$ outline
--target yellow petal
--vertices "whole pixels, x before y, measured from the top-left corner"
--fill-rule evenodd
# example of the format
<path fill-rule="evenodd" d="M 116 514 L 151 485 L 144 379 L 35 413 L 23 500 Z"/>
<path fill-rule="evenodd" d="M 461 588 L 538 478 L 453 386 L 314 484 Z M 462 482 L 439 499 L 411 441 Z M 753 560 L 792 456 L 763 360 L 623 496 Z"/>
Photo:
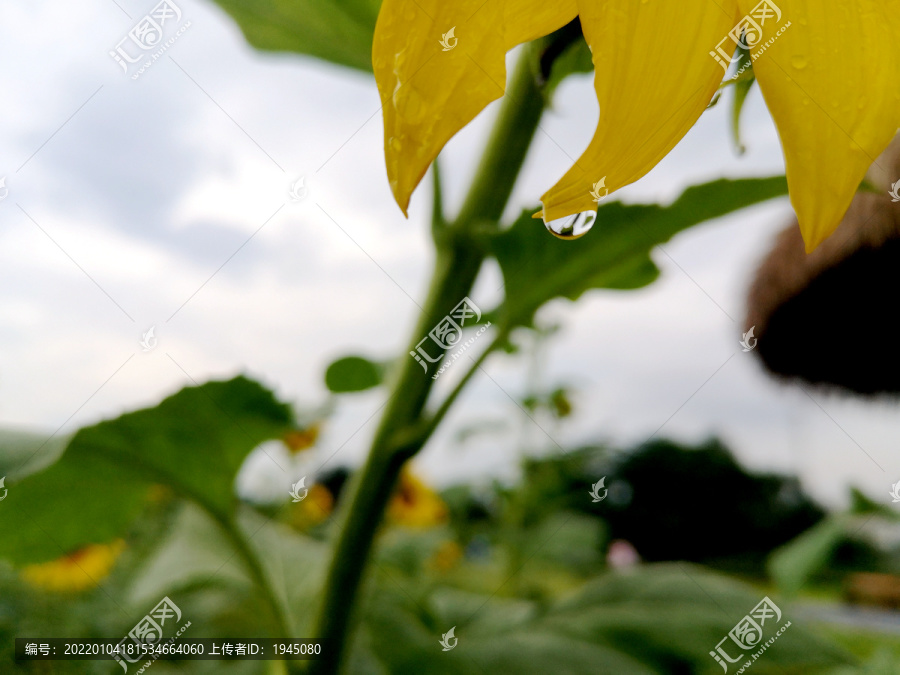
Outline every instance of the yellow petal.
<path fill-rule="evenodd" d="M 516 44 L 547 34 L 571 21 L 576 15 L 576 0 L 561 0 L 551 3 L 534 0 L 415 0 L 385 0 L 380 11 L 373 41 L 373 67 L 383 106 L 387 173 L 395 199 L 406 215 L 411 194 L 448 140 L 467 124 L 489 103 L 504 94 L 506 80 L 505 53 Z"/>
<path fill-rule="evenodd" d="M 46 590 L 60 592 L 79 592 L 97 586 L 100 581 L 108 576 L 125 547 L 124 541 L 117 540 L 109 544 L 92 544 L 59 559 L 43 563 L 28 565 L 22 569 L 21 576 L 33 586 Z"/>
<path fill-rule="evenodd" d="M 545 221 L 597 208 L 591 193 L 595 184 L 605 178 L 605 188 L 612 192 L 639 179 L 657 164 L 689 130 L 704 111 L 725 75 L 723 67 L 709 54 L 736 24 L 738 14 L 735 0 L 683 0 L 679 2 L 656 0 L 579 0 L 578 7 L 583 30 L 592 51 L 595 74 L 594 82 L 600 109 L 598 128 L 587 150 L 558 183 L 542 197 Z"/>
<path fill-rule="evenodd" d="M 776 0 L 783 15 L 781 22 L 763 26 L 763 41 L 750 53 L 756 56 L 753 67 L 769 109 L 776 123 L 783 147 L 790 193 L 808 253 L 817 247 L 839 225 L 865 173 L 894 136 L 900 119 L 900 0 L 820 0 L 812 4 L 806 0 Z M 747 14 L 758 3 L 753 0 L 740 0 L 741 9 Z"/>
<path fill-rule="evenodd" d="M 447 508 L 440 496 L 408 470 L 404 469 L 400 476 L 396 490 L 389 503 L 387 511 L 388 520 L 394 523 L 409 527 L 432 527 L 445 522 L 448 516 Z"/>

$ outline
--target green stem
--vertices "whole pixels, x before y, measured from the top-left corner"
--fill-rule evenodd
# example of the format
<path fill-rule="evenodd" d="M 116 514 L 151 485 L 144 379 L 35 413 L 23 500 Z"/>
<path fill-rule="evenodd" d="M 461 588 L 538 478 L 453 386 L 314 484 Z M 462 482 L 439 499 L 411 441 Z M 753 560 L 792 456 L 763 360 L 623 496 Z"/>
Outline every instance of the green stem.
<path fill-rule="evenodd" d="M 421 416 L 434 381 L 411 356 L 404 355 L 390 390 L 388 402 L 364 466 L 356 474 L 344 507 L 338 536 L 316 624 L 315 637 L 329 640 L 327 655 L 310 663 L 310 672 L 316 675 L 334 675 L 339 671 L 348 642 L 355 601 L 370 555 L 375 534 L 404 463 L 421 449 L 434 428 L 423 434 L 417 432 L 422 426 Z M 543 111 L 543 101 L 532 72 L 531 55 L 527 51 L 518 63 L 508 92 L 468 196 L 456 221 L 436 237 L 436 265 L 425 306 L 410 343 L 410 351 L 464 297 L 470 293 L 485 256 L 471 234 L 476 224 L 498 221 L 508 200 Z"/>
<path fill-rule="evenodd" d="M 482 159 L 457 219 L 457 224 L 470 225 L 481 220 L 496 222 L 501 218 L 537 129 L 544 107 L 542 94 L 535 81 L 534 66 L 536 47 L 532 42 L 525 49 L 516 66 L 510 86 L 506 93 L 498 118 L 495 123 Z"/>

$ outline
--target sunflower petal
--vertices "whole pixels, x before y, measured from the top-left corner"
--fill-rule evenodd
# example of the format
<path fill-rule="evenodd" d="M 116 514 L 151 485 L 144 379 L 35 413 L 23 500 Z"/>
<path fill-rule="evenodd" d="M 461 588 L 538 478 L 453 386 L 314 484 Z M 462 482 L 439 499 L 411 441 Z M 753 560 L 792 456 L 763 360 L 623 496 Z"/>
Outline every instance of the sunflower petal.
<path fill-rule="evenodd" d="M 639 2 L 635 0 L 579 0 L 578 9 L 585 37 L 592 50 L 595 73 L 594 82 L 600 109 L 598 127 L 587 150 L 557 184 L 542 197 L 545 222 L 597 207 L 591 193 L 594 184 L 605 178 L 605 188 L 612 192 L 639 179 L 657 164 L 690 129 L 703 112 L 720 84 L 724 74 L 722 67 L 709 53 L 735 25 L 738 17 L 736 0 L 676 2 Z"/>
<path fill-rule="evenodd" d="M 551 3 L 535 0 L 459 0 L 452 2 L 441 0 L 385 0 L 380 11 L 373 42 L 373 67 L 383 106 L 386 162 L 389 181 L 397 203 L 406 215 L 411 194 L 448 140 L 467 124 L 489 103 L 503 95 L 506 80 L 505 53 L 515 45 L 547 34 L 571 21 L 576 15 L 576 0 L 561 0 Z"/>
<path fill-rule="evenodd" d="M 897 79 L 900 68 L 900 0 L 821 0 L 813 4 L 803 0 L 777 0 L 783 20 L 763 27 L 763 40 L 753 51 L 755 72 L 764 97 L 778 129 L 784 151 L 789 189 L 808 253 L 833 232 L 843 218 L 866 171 L 893 138 L 900 122 L 900 90 Z M 741 9 L 748 14 L 756 4 L 755 0 L 740 0 Z"/>

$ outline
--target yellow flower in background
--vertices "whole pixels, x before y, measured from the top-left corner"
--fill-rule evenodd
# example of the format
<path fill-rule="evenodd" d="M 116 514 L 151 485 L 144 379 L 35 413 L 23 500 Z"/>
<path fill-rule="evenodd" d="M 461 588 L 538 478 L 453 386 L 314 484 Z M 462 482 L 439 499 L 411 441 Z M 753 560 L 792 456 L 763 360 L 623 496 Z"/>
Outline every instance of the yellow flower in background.
<path fill-rule="evenodd" d="M 462 548 L 456 541 L 450 540 L 444 540 L 438 547 L 429 560 L 429 567 L 439 572 L 446 572 L 454 568 L 459 562 L 463 558 L 464 552 Z"/>
<path fill-rule="evenodd" d="M 56 560 L 45 563 L 29 565 L 23 568 L 21 572 L 22 578 L 33 586 L 45 590 L 59 592 L 77 592 L 96 587 L 102 579 L 108 575 L 125 547 L 124 541 L 117 540 L 109 544 L 90 545 Z"/>
<path fill-rule="evenodd" d="M 444 523 L 448 515 L 446 505 L 436 493 L 408 471 L 404 470 L 401 474 L 396 491 L 389 504 L 387 514 L 388 518 L 392 523 L 409 527 L 431 527 Z"/>
<path fill-rule="evenodd" d="M 696 122 L 718 89 L 737 42 L 749 47 L 757 80 L 780 135 L 791 198 L 809 252 L 838 226 L 867 170 L 894 136 L 900 121 L 900 0 L 681 0 L 559 0 L 553 3 L 534 0 L 383 0 L 374 37 L 373 66 L 383 105 L 387 172 L 395 199 L 406 214 L 411 194 L 446 142 L 505 90 L 505 53 L 516 45 L 549 34 L 578 16 L 592 55 L 600 118 L 594 137 L 574 166 L 541 198 L 545 222 L 597 208 L 591 189 L 602 178 L 610 193 L 641 178 L 669 152 Z M 452 27 L 457 41 L 453 49 L 443 50 L 441 39 Z"/>
<path fill-rule="evenodd" d="M 333 510 L 334 498 L 328 488 L 315 482 L 308 490 L 308 494 L 302 501 L 292 504 L 290 519 L 293 526 L 298 529 L 304 530 L 323 522 L 329 517 Z"/>
<path fill-rule="evenodd" d="M 296 454 L 302 451 L 313 447 L 317 441 L 320 430 L 319 424 L 314 424 L 304 429 L 296 430 L 291 431 L 284 435 L 282 440 L 292 454 Z"/>

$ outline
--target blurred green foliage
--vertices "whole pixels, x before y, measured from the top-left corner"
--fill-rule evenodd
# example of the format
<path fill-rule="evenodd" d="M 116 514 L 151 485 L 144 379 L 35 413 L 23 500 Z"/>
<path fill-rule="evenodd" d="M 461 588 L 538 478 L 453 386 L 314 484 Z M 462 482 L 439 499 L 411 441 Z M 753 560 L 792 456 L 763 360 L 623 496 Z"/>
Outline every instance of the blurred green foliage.
<path fill-rule="evenodd" d="M 662 543 L 687 535 L 700 503 L 685 498 L 709 480 L 734 493 L 715 517 L 738 527 L 754 527 L 751 510 L 784 524 L 756 522 L 756 536 L 782 539 L 803 532 L 798 514 L 814 520 L 822 515 L 802 494 L 783 500 L 790 479 L 746 474 L 716 441 L 691 449 L 660 440 L 626 452 L 588 446 L 557 457 L 526 460 L 516 484 L 458 485 L 441 493 L 449 514 L 448 522 L 424 529 L 386 526 L 379 537 L 372 580 L 362 599 L 361 628 L 352 640 L 347 673 L 481 673 L 496 667 L 526 673 L 715 673 L 708 652 L 766 592 L 689 562 L 674 547 L 666 557 Z M 242 377 L 184 389 L 152 409 L 130 413 L 78 432 L 58 462 L 9 486 L 15 509 L 30 509 L 43 476 L 84 479 L 83 468 L 68 455 L 81 459 L 86 448 L 98 448 L 92 456 L 122 465 L 121 482 L 136 492 L 134 511 L 95 508 L 78 489 L 50 495 L 63 523 L 89 513 L 91 522 L 76 530 L 72 546 L 124 536 L 129 546 L 103 584 L 76 595 L 41 591 L 22 581 L 12 567 L 0 564 L 0 658 L 9 665 L 13 636 L 111 637 L 126 634 L 138 617 L 165 595 L 173 598 L 192 622 L 191 637 L 278 635 L 281 608 L 296 636 L 307 635 L 328 559 L 327 526 L 297 530 L 289 502 L 273 510 L 239 502 L 231 486 L 242 461 L 261 440 L 280 437 L 292 427 L 293 414 L 261 386 Z M 760 673 L 822 672 L 853 659 L 843 648 L 822 640 L 798 621 L 754 667 Z M 153 664 L 156 672 L 265 673 L 265 663 L 183 662 Z M 19 562 L 58 556 L 61 549 L 29 543 L 47 535 L 35 520 L 16 518 L 19 527 L 6 533 L 27 544 Z M 606 559 L 611 539 L 626 537 L 646 556 L 670 561 L 609 570 Z M 119 670 L 112 662 L 55 662 L 52 673 L 110 673 Z M 608 471 L 608 499 L 594 504 L 588 494 L 600 471 Z M 342 500 L 345 472 L 336 471 L 320 481 Z M 460 649 L 441 653 L 439 636 L 455 625 Z M 883 644 L 876 639 L 866 657 L 884 660 Z M 93 481 L 97 497 L 110 500 L 118 495 Z M 271 592 L 264 590 L 251 563 L 257 559 Z M 198 410 L 190 430 L 184 430 L 187 405 Z M 163 466 L 192 466 L 191 480 Z M 12 666 L 18 672 L 48 672 L 36 664 Z M 235 543 L 240 541 L 253 550 L 249 559 Z M 149 461 L 137 447 L 157 449 Z M 632 521 L 615 516 L 632 508 Z M 672 486 L 682 488 L 673 500 Z"/>
<path fill-rule="evenodd" d="M 259 49 L 267 51 L 294 52 L 309 55 L 344 66 L 371 72 L 372 38 L 381 0 L 253 0 L 215 0 L 235 20 L 249 43 Z"/>

